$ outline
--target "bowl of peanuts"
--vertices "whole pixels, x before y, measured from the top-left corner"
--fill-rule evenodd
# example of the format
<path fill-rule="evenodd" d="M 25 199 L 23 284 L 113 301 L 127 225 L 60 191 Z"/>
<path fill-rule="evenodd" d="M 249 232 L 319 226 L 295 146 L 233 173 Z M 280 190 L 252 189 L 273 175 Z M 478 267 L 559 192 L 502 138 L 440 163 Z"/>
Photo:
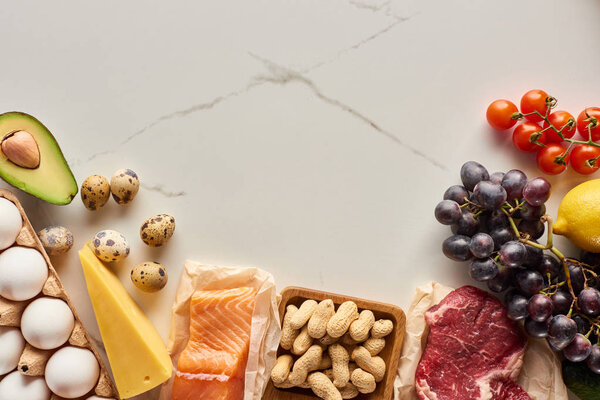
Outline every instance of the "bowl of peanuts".
<path fill-rule="evenodd" d="M 392 400 L 394 393 L 394 385 L 405 329 L 405 315 L 401 308 L 390 304 L 320 291 L 296 287 L 287 287 L 281 293 L 282 299 L 279 309 L 282 325 L 282 334 L 276 362 L 270 374 L 271 379 L 262 400 L 306 400 L 311 399 L 336 400 L 347 399 Z"/>

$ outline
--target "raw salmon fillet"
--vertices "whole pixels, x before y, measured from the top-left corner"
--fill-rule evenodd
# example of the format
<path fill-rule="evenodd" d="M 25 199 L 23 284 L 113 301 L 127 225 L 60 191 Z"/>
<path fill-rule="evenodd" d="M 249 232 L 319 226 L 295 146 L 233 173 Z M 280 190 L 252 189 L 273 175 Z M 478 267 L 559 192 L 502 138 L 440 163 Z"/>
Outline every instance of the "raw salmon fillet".
<path fill-rule="evenodd" d="M 249 347 L 252 316 L 257 290 L 248 286 L 234 289 L 197 291 L 192 297 L 190 308 L 190 338 L 179 358 L 172 393 L 172 400 L 242 400 L 244 392 L 244 379 Z"/>

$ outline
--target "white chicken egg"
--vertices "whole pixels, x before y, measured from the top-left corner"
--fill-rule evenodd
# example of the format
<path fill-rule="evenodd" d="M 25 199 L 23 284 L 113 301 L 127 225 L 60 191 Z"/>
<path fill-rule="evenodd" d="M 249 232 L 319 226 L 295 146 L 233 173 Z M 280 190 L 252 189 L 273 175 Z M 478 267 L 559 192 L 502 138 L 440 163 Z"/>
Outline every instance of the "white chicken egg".
<path fill-rule="evenodd" d="M 74 327 L 74 316 L 68 305 L 61 299 L 47 297 L 43 297 L 35 300 L 26 307 L 22 315 L 21 324 L 21 329 L 23 336 L 28 343 L 39 349 L 47 350 L 56 348 L 64 344 L 69 339 Z"/>
<path fill-rule="evenodd" d="M 0 383 L 0 400 L 48 400 L 50 397 L 50 392 L 43 378 L 41 377 L 32 377 L 23 375 L 17 371 L 15 371 L 5 377 Z"/>
<path fill-rule="evenodd" d="M 45 373 L 46 383 L 53 393 L 61 397 L 69 399 L 80 397 L 89 392 L 93 389 L 97 382 L 99 377 L 99 365 L 97 360 L 93 353 L 86 349 L 69 346 L 60 349 L 50 357 L 46 366 Z"/>
<path fill-rule="evenodd" d="M 22 247 L 11 247 L 0 254 L 0 296 L 13 301 L 22 301 L 30 299 L 34 297 L 40 293 L 48 276 L 48 267 L 41 253 L 35 249 Z"/>
<path fill-rule="evenodd" d="M 0 326 L 0 375 L 3 375 L 13 370 L 17 367 L 19 359 L 25 347 L 25 341 L 19 329 L 14 327 L 4 327 Z"/>
<path fill-rule="evenodd" d="M 4 198 L 0 198 L 0 250 L 3 250 L 13 245 L 22 227 L 22 217 L 16 205 L 10 201 Z"/>

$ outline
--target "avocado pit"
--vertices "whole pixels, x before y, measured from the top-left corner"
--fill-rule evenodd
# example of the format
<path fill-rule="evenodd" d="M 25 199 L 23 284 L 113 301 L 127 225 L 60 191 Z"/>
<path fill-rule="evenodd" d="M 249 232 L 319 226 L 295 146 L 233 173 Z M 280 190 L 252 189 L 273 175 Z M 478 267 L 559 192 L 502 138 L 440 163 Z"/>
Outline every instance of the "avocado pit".
<path fill-rule="evenodd" d="M 40 163 L 40 151 L 37 143 L 30 133 L 22 130 L 18 130 L 10 133 L 3 138 L 0 147 L 3 154 L 13 163 L 22 168 L 35 169 L 39 167 Z"/>

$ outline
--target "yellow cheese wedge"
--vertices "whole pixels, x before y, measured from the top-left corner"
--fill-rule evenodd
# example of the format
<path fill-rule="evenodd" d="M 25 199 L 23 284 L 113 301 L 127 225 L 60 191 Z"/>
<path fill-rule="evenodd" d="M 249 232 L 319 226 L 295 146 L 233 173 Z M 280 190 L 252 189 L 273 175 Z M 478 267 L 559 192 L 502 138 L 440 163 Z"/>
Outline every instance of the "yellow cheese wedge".
<path fill-rule="evenodd" d="M 128 293 L 120 281 L 93 253 L 87 243 L 79 252 L 89 294 L 119 394 L 123 398 L 129 398 L 147 391 L 159 385 L 171 377 L 172 371 L 172 363 L 162 339 L 152 324 Z"/>

